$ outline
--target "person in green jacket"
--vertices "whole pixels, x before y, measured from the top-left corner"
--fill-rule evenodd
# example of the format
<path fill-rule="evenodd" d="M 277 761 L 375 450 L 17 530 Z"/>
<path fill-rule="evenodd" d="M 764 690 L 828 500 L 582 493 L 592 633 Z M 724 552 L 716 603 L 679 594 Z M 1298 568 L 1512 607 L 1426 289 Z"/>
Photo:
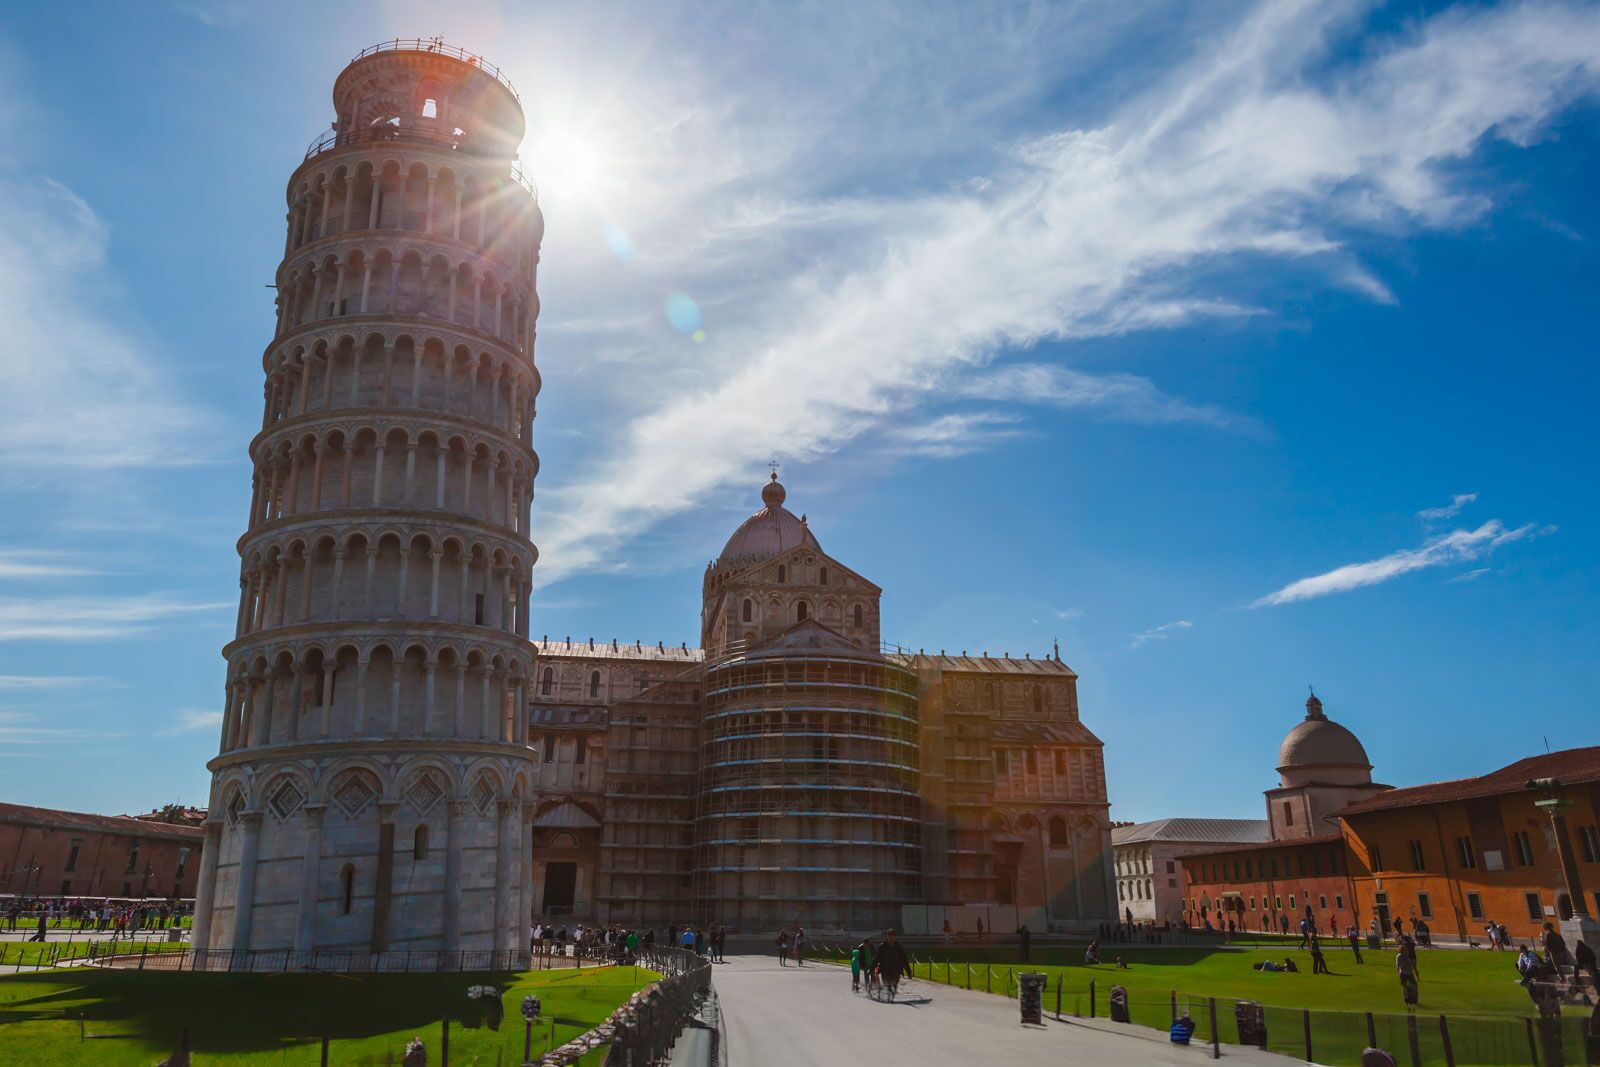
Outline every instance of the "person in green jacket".
<path fill-rule="evenodd" d="M 626 943 L 629 959 L 637 959 L 639 947 L 639 936 L 636 930 L 630 930 L 627 935 Z"/>
<path fill-rule="evenodd" d="M 859 992 L 859 983 L 861 967 L 861 949 L 858 947 L 851 951 L 850 966 L 852 978 L 852 993 Z"/>
<path fill-rule="evenodd" d="M 873 971 L 874 953 L 874 947 L 870 938 L 864 938 L 853 951 L 853 960 L 859 964 L 860 973 L 865 975 L 869 993 L 874 983 Z"/>

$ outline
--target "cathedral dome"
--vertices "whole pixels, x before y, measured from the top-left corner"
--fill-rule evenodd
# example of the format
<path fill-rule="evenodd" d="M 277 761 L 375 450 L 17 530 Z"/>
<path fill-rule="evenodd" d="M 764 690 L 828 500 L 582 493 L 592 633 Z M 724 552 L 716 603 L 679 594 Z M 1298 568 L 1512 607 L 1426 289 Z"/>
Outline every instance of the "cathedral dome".
<path fill-rule="evenodd" d="M 762 487 L 761 497 L 764 506 L 740 525 L 729 539 L 717 560 L 718 564 L 749 564 L 769 559 L 804 543 L 820 550 L 820 546 L 802 518 L 797 518 L 783 506 L 787 494 L 774 472 L 770 481 Z"/>
<path fill-rule="evenodd" d="M 1342 772 L 1359 771 L 1366 780 L 1370 780 L 1371 765 L 1363 745 L 1349 729 L 1329 719 L 1324 715 L 1321 701 L 1313 694 L 1306 702 L 1307 714 L 1305 719 L 1290 730 L 1280 746 L 1278 769 L 1287 786 L 1289 777 L 1306 778 L 1313 768 L 1326 772 L 1334 768 Z M 1340 778 L 1348 777 L 1348 773 L 1341 773 Z"/>

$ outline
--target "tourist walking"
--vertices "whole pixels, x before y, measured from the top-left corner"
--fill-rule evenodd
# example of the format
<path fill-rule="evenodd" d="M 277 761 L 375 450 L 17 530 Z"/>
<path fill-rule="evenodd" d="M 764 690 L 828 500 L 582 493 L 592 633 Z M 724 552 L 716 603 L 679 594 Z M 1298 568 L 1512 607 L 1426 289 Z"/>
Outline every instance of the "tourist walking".
<path fill-rule="evenodd" d="M 1404 1002 L 1410 1010 L 1418 1005 L 1419 986 L 1414 956 L 1408 954 L 1402 949 L 1396 956 L 1396 969 L 1402 992 Z"/>
<path fill-rule="evenodd" d="M 1019 942 L 1019 963 L 1031 963 L 1030 949 L 1031 943 L 1031 931 L 1025 923 L 1017 931 Z"/>
<path fill-rule="evenodd" d="M 851 950 L 850 967 L 853 993 L 859 993 L 862 949 L 859 945 Z"/>
<path fill-rule="evenodd" d="M 788 959 L 789 937 L 787 929 L 781 929 L 775 941 L 778 957 L 780 962 L 780 966 L 787 966 Z"/>
<path fill-rule="evenodd" d="M 1349 943 L 1354 955 L 1354 959 L 1357 964 L 1361 964 L 1364 962 L 1360 950 L 1360 937 L 1359 932 L 1353 923 L 1347 929 L 1346 935 Z"/>
<path fill-rule="evenodd" d="M 807 939 L 803 927 L 797 926 L 794 938 L 794 954 L 798 966 L 803 966 L 805 957 L 804 955 Z"/>
<path fill-rule="evenodd" d="M 46 939 L 46 934 L 47 918 L 43 912 L 38 916 L 36 932 L 26 940 L 30 942 L 44 942 Z"/>
<path fill-rule="evenodd" d="M 1304 949 L 1308 947 L 1310 936 L 1310 924 L 1307 919 L 1303 918 L 1299 921 L 1299 927 L 1300 939 L 1297 944 L 1297 948 Z"/>
<path fill-rule="evenodd" d="M 1330 974 L 1318 937 L 1313 933 L 1309 940 L 1309 949 L 1313 965 L 1312 974 Z"/>
<path fill-rule="evenodd" d="M 1586 1000 L 1588 995 L 1583 988 L 1582 975 L 1587 973 L 1598 994 L 1600 994 L 1600 969 L 1597 969 L 1597 961 L 1596 954 L 1586 941 L 1580 939 L 1576 944 L 1574 952 L 1574 985 L 1583 992 Z"/>

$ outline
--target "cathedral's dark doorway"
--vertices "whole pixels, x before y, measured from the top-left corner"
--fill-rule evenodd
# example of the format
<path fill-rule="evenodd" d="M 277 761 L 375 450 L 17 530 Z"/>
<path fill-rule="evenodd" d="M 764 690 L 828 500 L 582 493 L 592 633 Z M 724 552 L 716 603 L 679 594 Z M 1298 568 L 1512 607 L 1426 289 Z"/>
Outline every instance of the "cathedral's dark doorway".
<path fill-rule="evenodd" d="M 577 864 L 570 862 L 551 862 L 546 865 L 546 874 L 543 901 L 545 915 L 569 914 L 574 904 L 576 882 Z"/>

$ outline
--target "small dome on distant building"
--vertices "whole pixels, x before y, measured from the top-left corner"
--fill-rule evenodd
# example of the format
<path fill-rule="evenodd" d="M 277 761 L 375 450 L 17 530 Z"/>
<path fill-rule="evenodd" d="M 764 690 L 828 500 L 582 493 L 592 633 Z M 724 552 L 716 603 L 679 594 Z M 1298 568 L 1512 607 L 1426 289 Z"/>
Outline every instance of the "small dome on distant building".
<path fill-rule="evenodd" d="M 1307 716 L 1287 733 L 1280 747 L 1277 767 L 1284 786 L 1317 782 L 1348 784 L 1371 781 L 1371 765 L 1363 745 L 1350 730 L 1326 717 L 1320 700 L 1314 694 L 1306 701 Z"/>
<path fill-rule="evenodd" d="M 786 491 L 774 472 L 769 482 L 762 487 L 761 498 L 764 506 L 740 525 L 729 539 L 717 560 L 718 565 L 731 564 L 752 564 L 771 558 L 806 543 L 820 551 L 820 545 L 803 520 L 795 516 L 783 506 L 786 496 Z"/>

